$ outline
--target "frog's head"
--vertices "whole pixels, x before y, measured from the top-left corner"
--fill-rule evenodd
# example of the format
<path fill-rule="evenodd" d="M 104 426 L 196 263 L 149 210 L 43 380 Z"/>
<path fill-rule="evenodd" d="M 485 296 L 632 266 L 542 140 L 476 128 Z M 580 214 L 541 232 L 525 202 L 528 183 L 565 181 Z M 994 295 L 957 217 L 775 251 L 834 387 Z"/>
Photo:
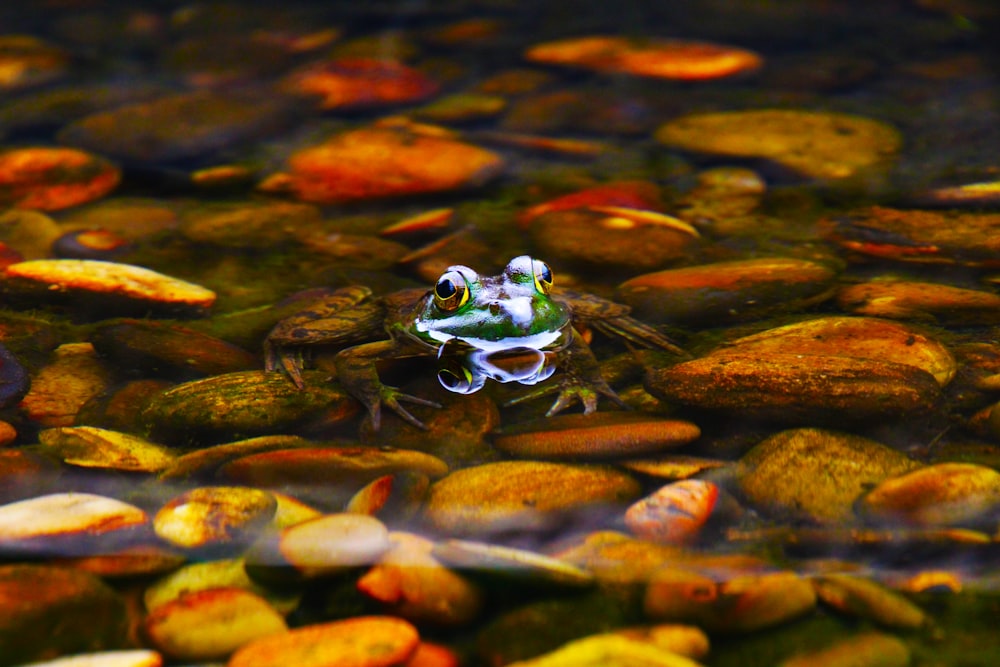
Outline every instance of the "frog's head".
<path fill-rule="evenodd" d="M 499 276 L 481 276 L 468 267 L 459 265 L 449 267 L 440 277 L 431 293 L 427 295 L 414 314 L 414 319 L 408 328 L 410 334 L 432 345 L 441 345 L 452 339 L 489 352 L 520 347 L 545 349 L 564 345 L 571 330 L 571 315 L 567 307 L 550 297 L 554 277 L 546 262 L 524 255 L 512 259 Z"/>

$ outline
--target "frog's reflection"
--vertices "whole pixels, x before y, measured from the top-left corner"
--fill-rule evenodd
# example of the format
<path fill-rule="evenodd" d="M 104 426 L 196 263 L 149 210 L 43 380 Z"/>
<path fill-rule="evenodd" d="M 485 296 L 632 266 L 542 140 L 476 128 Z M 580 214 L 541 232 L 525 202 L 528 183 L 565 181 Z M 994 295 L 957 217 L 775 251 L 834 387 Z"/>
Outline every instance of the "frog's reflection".
<path fill-rule="evenodd" d="M 439 355 L 438 380 L 444 388 L 454 393 L 471 394 L 480 390 L 488 379 L 503 383 L 515 382 L 526 385 L 534 385 L 551 377 L 556 368 L 558 360 L 557 352 L 538 350 L 531 348 L 515 348 L 490 352 L 466 347 L 461 349 L 456 346 Z"/>

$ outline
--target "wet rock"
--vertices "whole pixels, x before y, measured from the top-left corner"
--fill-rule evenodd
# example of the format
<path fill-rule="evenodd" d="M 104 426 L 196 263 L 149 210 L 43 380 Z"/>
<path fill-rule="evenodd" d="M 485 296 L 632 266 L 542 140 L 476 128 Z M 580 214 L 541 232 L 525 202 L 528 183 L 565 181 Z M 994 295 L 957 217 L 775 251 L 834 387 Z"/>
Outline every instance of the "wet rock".
<path fill-rule="evenodd" d="M 156 514 L 153 520 L 153 527 L 159 537 L 172 545 L 191 550 L 210 550 L 238 548 L 254 539 L 275 514 L 276 502 L 271 494 L 255 489 L 243 487 L 201 487 L 183 493 L 167 502 Z"/>
<path fill-rule="evenodd" d="M 29 667 L 162 667 L 163 659 L 161 655 L 154 651 L 139 649 L 134 650 L 104 651 L 93 653 L 80 654 L 43 662 L 33 662 Z"/>
<path fill-rule="evenodd" d="M 305 371 L 306 387 L 300 390 L 281 373 L 261 371 L 245 371 L 215 376 L 177 385 L 154 398 L 142 412 L 142 418 L 153 434 L 168 441 L 183 438 L 203 440 L 231 439 L 282 430 L 324 415 L 331 419 L 347 419 L 357 411 L 357 404 L 342 390 L 326 382 L 326 375 L 318 371 Z"/>
<path fill-rule="evenodd" d="M 183 596 L 209 590 L 227 590 L 240 589 L 266 600 L 270 606 L 285 614 L 289 613 L 296 608 L 301 597 L 301 592 L 265 588 L 254 582 L 247 576 L 243 559 L 224 559 L 191 563 L 159 579 L 145 588 L 143 602 L 147 611 L 153 613 L 162 606 L 176 601 Z"/>
<path fill-rule="evenodd" d="M 245 645 L 232 656 L 226 667 L 269 667 L 273 665 L 295 665 L 299 667 L 323 667 L 334 664 L 355 667 L 388 667 L 402 663 L 416 651 L 420 638 L 415 628 L 405 620 L 384 616 L 367 616 L 321 624 L 309 625 L 287 632 L 255 640 Z"/>
<path fill-rule="evenodd" d="M 503 168 L 503 159 L 495 153 L 456 140 L 443 131 L 433 131 L 405 126 L 384 125 L 365 127 L 336 135 L 322 144 L 299 151 L 289 158 L 290 173 L 272 175 L 259 186 L 266 192 L 286 192 L 303 201 L 325 204 L 331 204 L 444 191 L 481 185 L 499 174 Z"/>
<path fill-rule="evenodd" d="M 276 450 L 310 446 L 312 442 L 298 436 L 286 435 L 277 435 L 273 436 L 264 436 L 198 449 L 177 457 L 170 466 L 159 474 L 160 481 L 182 480 L 198 477 L 209 477 L 222 465 L 232 460 L 257 453 Z"/>
<path fill-rule="evenodd" d="M 779 667 L 905 667 L 911 664 L 911 651 L 905 643 L 894 636 L 873 632 L 867 632 L 841 640 L 821 649 L 806 653 L 798 654 L 780 663 Z"/>
<path fill-rule="evenodd" d="M 185 564 L 185 558 L 172 551 L 157 545 L 146 545 L 142 543 L 111 552 L 73 558 L 57 558 L 52 563 L 84 571 L 107 580 L 124 580 L 161 575 L 175 570 Z"/>
<path fill-rule="evenodd" d="M 463 576 L 445 567 L 431 554 L 435 546 L 432 541 L 410 533 L 394 532 L 389 534 L 390 549 L 357 582 L 358 591 L 383 604 L 386 612 L 405 619 L 418 625 L 425 624 L 438 627 L 453 627 L 465 625 L 476 619 L 484 605 L 484 594 L 478 586 Z"/>
<path fill-rule="evenodd" d="M 0 38 L 0 69 L 5 73 L 0 83 L 0 89 L 7 93 L 44 84 L 62 77 L 67 72 L 70 61 L 68 54 L 54 45 L 29 35 L 8 34 Z"/>
<path fill-rule="evenodd" d="M 156 313 L 179 315 L 203 314 L 214 302 L 217 295 L 206 288 L 141 267 L 127 264 L 94 260 L 55 259 L 27 261 L 7 266 L 0 278 L 0 290 L 16 303 L 36 305 L 40 302 L 67 306 L 82 311 L 93 309 L 105 313 L 110 312 L 120 315 Z"/>
<path fill-rule="evenodd" d="M 68 343 L 60 346 L 55 352 L 51 363 L 43 368 L 34 378 L 31 389 L 21 401 L 21 407 L 32 420 L 43 426 L 54 427 L 71 425 L 82 406 L 108 388 L 110 377 L 109 369 L 97 358 L 91 343 Z"/>
<path fill-rule="evenodd" d="M 838 291 L 836 299 L 841 308 L 856 314 L 895 319 L 927 320 L 955 325 L 991 325 L 1000 323 L 1000 296 L 990 292 L 955 287 L 942 284 L 888 279 L 868 282 L 842 288 Z"/>
<path fill-rule="evenodd" d="M 768 187 L 765 181 L 756 171 L 742 167 L 721 166 L 702 170 L 696 176 L 697 182 L 694 188 L 678 201 L 677 216 L 700 228 L 707 228 L 719 236 L 729 236 L 759 233 L 762 227 L 760 215 L 757 211 L 763 200 Z"/>
<path fill-rule="evenodd" d="M 594 206 L 617 207 L 658 212 L 661 205 L 659 190 L 655 184 L 644 181 L 618 181 L 576 191 L 532 206 L 518 215 L 518 222 L 523 227 L 528 227 L 533 220 L 543 215 L 556 212 L 588 208 Z"/>
<path fill-rule="evenodd" d="M 764 159 L 786 171 L 806 179 L 831 180 L 870 175 L 884 171 L 901 146 L 900 134 L 892 127 L 870 119 L 845 114 L 784 109 L 759 109 L 688 115 L 668 122 L 656 131 L 656 140 L 670 147 L 725 158 Z"/>
<path fill-rule="evenodd" d="M 133 242 L 146 240 L 163 233 L 175 230 L 178 224 L 178 206 L 176 202 L 130 197 L 116 197 L 95 202 L 83 207 L 75 208 L 60 214 L 59 225 L 60 230 L 74 230 L 101 229 Z"/>
<path fill-rule="evenodd" d="M 699 663 L 688 658 L 633 639 L 613 634 L 602 634 L 575 640 L 554 651 L 532 659 L 508 663 L 511 667 L 601 667 L 605 665 L 642 665 L 652 667 L 698 667 Z"/>
<path fill-rule="evenodd" d="M 155 473 L 168 467 L 174 459 L 174 454 L 165 448 L 133 435 L 95 427 L 80 426 L 76 427 L 62 427 L 43 430 L 38 435 L 41 453 L 61 461 L 67 465 L 87 468 L 147 473 Z"/>
<path fill-rule="evenodd" d="M 372 517 L 358 514 L 339 513 L 327 515 L 299 523 L 282 530 L 272 543 L 258 542 L 248 557 L 248 565 L 254 573 L 266 578 L 265 568 L 277 568 L 291 567 L 299 578 L 317 578 L 343 573 L 355 568 L 375 564 L 391 547 L 388 531 L 384 524 Z"/>
<path fill-rule="evenodd" d="M 232 460 L 219 468 L 218 477 L 254 487 L 281 489 L 300 499 L 316 501 L 320 506 L 339 509 L 364 485 L 384 475 L 408 472 L 422 474 L 432 479 L 440 478 L 448 472 L 448 465 L 440 459 L 418 451 L 383 447 L 308 447 L 257 453 Z"/>
<path fill-rule="evenodd" d="M 668 270 L 637 276 L 621 284 L 617 289 L 618 298 L 634 308 L 637 317 L 650 321 L 677 324 L 713 324 L 759 318 L 772 313 L 796 309 L 822 301 L 831 295 L 836 272 L 821 264 L 798 259 L 777 257 L 724 262 Z"/>
<path fill-rule="evenodd" d="M 60 655 L 117 648 L 124 644 L 127 626 L 125 604 L 115 592 L 96 577 L 73 569 L 36 565 L 2 565 L 0 569 L 0 648 L 0 664 L 6 667 L 36 660 L 48 659 Z"/>
<path fill-rule="evenodd" d="M 558 90 L 524 97 L 514 102 L 502 120 L 501 127 L 508 131 L 544 134 L 589 133 L 634 135 L 647 133 L 656 121 L 655 114 L 650 105 L 638 97 L 608 96 L 604 90 Z"/>
<path fill-rule="evenodd" d="M 594 577 L 589 571 L 575 566 L 563 560 L 546 556 L 532 551 L 475 541 L 451 539 L 435 544 L 432 553 L 436 559 L 456 568 L 473 571 L 482 576 L 531 582 L 533 587 L 550 586 L 569 588 L 584 588 L 594 584 Z"/>
<path fill-rule="evenodd" d="M 821 601 L 839 611 L 853 616 L 872 621 L 884 627 L 907 630 L 917 629 L 928 624 L 931 620 L 923 611 L 904 596 L 863 577 L 846 574 L 830 574 L 818 576 L 813 580 L 817 595 Z"/>
<path fill-rule="evenodd" d="M 286 101 L 273 95 L 253 94 L 227 94 L 202 91 L 163 97 L 152 101 L 128 105 L 90 115 L 66 126 L 58 134 L 59 140 L 67 144 L 98 152 L 130 163 L 154 163 L 201 157 L 210 153 L 240 145 L 284 127 L 291 119 Z"/>
<path fill-rule="evenodd" d="M 907 262 L 995 267 L 1000 266 L 1000 213 L 949 211 L 945 212 L 873 206 L 850 213 L 845 216 L 821 221 L 821 231 L 826 238 L 852 252 L 879 258 Z"/>
<path fill-rule="evenodd" d="M 393 475 L 386 475 L 375 479 L 353 495 L 344 508 L 344 512 L 364 514 L 377 517 L 386 522 L 398 525 L 405 525 L 419 510 L 430 484 L 429 476 L 414 472 L 404 472 Z"/>
<path fill-rule="evenodd" d="M 701 529 L 711 516 L 715 508 L 719 490 L 712 482 L 690 479 L 663 486 L 652 494 L 629 507 L 624 516 L 625 523 L 633 533 L 644 539 L 670 544 L 682 544 L 690 542 L 697 538 Z"/>
<path fill-rule="evenodd" d="M 587 36 L 540 44 L 528 49 L 525 56 L 531 62 L 575 67 L 602 72 L 621 73 L 668 79 L 693 80 L 715 79 L 758 68 L 762 65 L 762 58 L 753 52 L 735 47 L 705 42 L 661 39 L 632 40 L 616 36 Z"/>
<path fill-rule="evenodd" d="M 727 462 L 717 459 L 683 455 L 666 455 L 657 457 L 631 459 L 618 462 L 619 466 L 646 476 L 662 479 L 676 480 L 691 477 L 700 473 L 725 467 Z"/>
<path fill-rule="evenodd" d="M 784 431 L 762 441 L 741 458 L 736 469 L 736 480 L 739 491 L 751 505 L 768 514 L 829 525 L 848 524 L 855 521 L 853 503 L 864 491 L 888 478 L 917 468 L 918 464 L 900 453 L 876 442 L 853 435 L 809 428 Z"/>
<path fill-rule="evenodd" d="M 224 659 L 245 644 L 259 638 L 286 632 L 288 629 L 283 617 L 263 599 L 245 590 L 237 588 L 216 588 L 187 594 L 160 606 L 144 620 L 143 630 L 153 646 L 171 658 L 184 661 L 207 661 Z"/>
<path fill-rule="evenodd" d="M 705 658 L 709 653 L 709 639 L 703 631 L 695 626 L 679 624 L 658 624 L 658 625 L 634 627 L 617 630 L 615 634 L 631 639 L 637 640 L 664 650 L 698 660 Z"/>
<path fill-rule="evenodd" d="M 641 540 L 623 533 L 612 531 L 598 531 L 586 535 L 558 551 L 554 556 L 592 572 L 599 583 L 605 585 L 634 587 L 639 586 L 643 587 L 657 569 L 663 566 L 664 562 L 684 559 L 684 554 L 678 546 L 655 543 L 647 540 Z"/>
<path fill-rule="evenodd" d="M 335 60 L 310 64 L 288 75 L 281 86 L 286 92 L 318 99 L 318 107 L 324 110 L 353 110 L 372 109 L 419 102 L 437 93 L 439 85 L 424 72 L 397 61 L 384 58 L 354 57 L 342 57 Z"/>
<path fill-rule="evenodd" d="M 639 494 L 639 485 L 630 476 L 607 467 L 521 461 L 508 461 L 481 465 L 455 471 L 432 485 L 425 506 L 424 517 L 436 530 L 453 535 L 543 529 L 565 519 L 567 514 L 584 511 L 596 512 L 601 507 L 626 502 Z"/>
<path fill-rule="evenodd" d="M 994 515 L 1000 508 L 1000 473 L 988 467 L 964 463 L 940 463 L 923 467 L 882 481 L 861 499 L 857 511 L 874 522 L 883 523 L 902 522 L 909 525 L 926 527 L 972 525 Z"/>
<path fill-rule="evenodd" d="M 0 502 L 8 502 L 35 496 L 45 491 L 52 480 L 59 474 L 54 465 L 45 458 L 21 448 L 13 448 L 3 447 L 0 451 Z"/>
<path fill-rule="evenodd" d="M 21 257 L 19 261 L 48 258 L 52 244 L 63 232 L 63 227 L 46 214 L 32 210 L 10 209 L 0 215 L 0 241 Z M 5 261 L 4 264 L 15 263 Z"/>
<path fill-rule="evenodd" d="M 508 454 L 522 458 L 592 460 L 647 455 L 690 443 L 700 437 L 700 429 L 690 422 L 657 418 L 639 414 L 619 412 L 599 412 L 588 415 L 578 414 L 564 415 L 513 425 L 500 430 L 493 438 L 494 446 Z"/>
<path fill-rule="evenodd" d="M 474 92 L 466 92 L 445 96 L 411 111 L 411 115 L 418 119 L 434 123 L 450 124 L 475 122 L 492 118 L 500 114 L 507 106 L 507 99 L 501 96 Z"/>
<path fill-rule="evenodd" d="M 246 202 L 200 206 L 184 213 L 179 230 L 184 237 L 194 242 L 250 250 L 269 250 L 277 246 L 293 243 L 298 239 L 314 233 L 321 228 L 323 220 L 321 212 L 315 206 L 289 202 Z"/>
<path fill-rule="evenodd" d="M 957 185 L 936 187 L 913 194 L 911 198 L 918 206 L 938 206 L 946 208 L 966 208 L 995 207 L 1000 201 L 1000 181 L 990 181 L 974 182 Z"/>
<path fill-rule="evenodd" d="M 0 131 L 7 130 L 10 134 L 58 128 L 81 117 L 116 106 L 144 101 L 162 95 L 165 90 L 153 84 L 132 81 L 127 84 L 97 84 L 65 85 L 54 88 L 48 88 L 22 95 L 0 105 Z"/>
<path fill-rule="evenodd" d="M 690 623 L 712 632 L 735 633 L 751 632 L 783 623 L 807 613 L 815 607 L 816 596 L 810 583 L 791 572 L 779 572 L 740 575 L 720 581 L 711 576 L 681 567 L 667 566 L 657 572 L 649 582 L 644 601 L 644 611 L 651 618 L 663 621 Z"/>
<path fill-rule="evenodd" d="M 121 178 L 120 170 L 105 159 L 76 149 L 49 147 L 30 147 L 6 150 L 0 153 L 0 206 L 4 206 L 51 211 L 72 207 L 103 197 L 117 186 Z"/>
<path fill-rule="evenodd" d="M 686 256 L 697 242 L 698 234 L 694 228 L 679 219 L 649 210 L 597 205 L 569 210 L 554 211 L 537 216 L 532 221 L 529 229 L 533 242 L 547 258 L 609 269 L 649 270 L 661 267 Z"/>
<path fill-rule="evenodd" d="M 61 259 L 81 259 L 113 261 L 129 253 L 134 248 L 127 239 L 107 230 L 101 229 L 86 229 L 71 231 L 54 240 L 52 244 L 52 254 Z"/>
<path fill-rule="evenodd" d="M 176 324 L 146 320 L 125 319 L 107 322 L 96 327 L 90 339 L 96 350 L 104 357 L 112 360 L 121 367 L 137 370 L 141 369 L 155 375 L 194 377 L 250 370 L 258 367 L 260 363 L 256 355 L 225 341 L 193 329 Z"/>
<path fill-rule="evenodd" d="M 67 492 L 40 496 L 0 506 L 0 552 L 70 555 L 97 553 L 117 547 L 140 536 L 149 519 L 146 513 L 140 508 L 109 497 L 86 493 Z"/>

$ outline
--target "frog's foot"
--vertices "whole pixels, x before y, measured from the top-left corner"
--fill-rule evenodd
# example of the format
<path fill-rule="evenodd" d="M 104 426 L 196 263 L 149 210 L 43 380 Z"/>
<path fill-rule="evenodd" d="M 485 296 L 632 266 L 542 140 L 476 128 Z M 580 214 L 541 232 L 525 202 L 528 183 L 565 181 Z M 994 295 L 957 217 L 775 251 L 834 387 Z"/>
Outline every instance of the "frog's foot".
<path fill-rule="evenodd" d="M 379 397 L 373 404 L 368 406 L 373 430 L 377 432 L 380 428 L 381 404 L 387 406 L 408 423 L 422 430 L 427 430 L 427 426 L 408 411 L 400 402 L 406 402 L 440 409 L 444 406 L 439 403 L 401 392 L 396 388 L 383 385 L 379 392 Z"/>
<path fill-rule="evenodd" d="M 280 346 L 265 342 L 265 369 L 269 371 L 281 369 L 297 387 L 302 390 L 305 386 L 302 373 L 305 364 L 302 351 L 298 349 L 291 351 Z"/>
<path fill-rule="evenodd" d="M 627 408 L 626 404 L 618 396 L 605 382 L 589 385 L 578 383 L 567 383 L 562 386 L 558 397 L 546 413 L 546 417 L 552 416 L 564 410 L 578 400 L 583 406 L 585 414 L 591 414 L 597 410 L 598 399 L 601 394 L 610 399 L 620 407 Z"/>

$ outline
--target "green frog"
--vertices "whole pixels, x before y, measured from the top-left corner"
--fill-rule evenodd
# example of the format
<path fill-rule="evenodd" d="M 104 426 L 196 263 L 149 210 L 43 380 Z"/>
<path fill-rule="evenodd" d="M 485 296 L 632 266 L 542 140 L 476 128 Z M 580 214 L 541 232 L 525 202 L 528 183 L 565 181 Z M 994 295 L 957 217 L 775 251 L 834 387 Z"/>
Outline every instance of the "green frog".
<path fill-rule="evenodd" d="M 656 330 L 628 316 L 629 307 L 590 295 L 555 288 L 552 270 L 544 261 L 525 255 L 513 258 L 498 276 L 483 276 L 467 266 L 451 266 L 442 274 L 432 290 L 403 290 L 375 300 L 366 286 L 343 287 L 309 309 L 279 323 L 270 333 L 265 344 L 267 369 L 283 369 L 298 386 L 302 386 L 303 351 L 311 345 L 346 345 L 333 360 L 341 386 L 366 406 L 374 429 L 378 429 L 383 404 L 415 427 L 426 428 L 401 403 L 440 407 L 438 403 L 405 393 L 380 381 L 377 362 L 404 357 L 440 355 L 445 351 L 466 350 L 493 355 L 526 350 L 556 353 L 562 373 L 558 396 L 546 415 L 554 415 L 580 400 L 586 414 L 596 410 L 599 395 L 621 406 L 623 402 L 604 380 L 595 357 L 574 323 L 622 337 L 634 344 L 686 354 Z M 389 333 L 389 339 L 355 345 L 376 337 L 380 328 Z"/>

